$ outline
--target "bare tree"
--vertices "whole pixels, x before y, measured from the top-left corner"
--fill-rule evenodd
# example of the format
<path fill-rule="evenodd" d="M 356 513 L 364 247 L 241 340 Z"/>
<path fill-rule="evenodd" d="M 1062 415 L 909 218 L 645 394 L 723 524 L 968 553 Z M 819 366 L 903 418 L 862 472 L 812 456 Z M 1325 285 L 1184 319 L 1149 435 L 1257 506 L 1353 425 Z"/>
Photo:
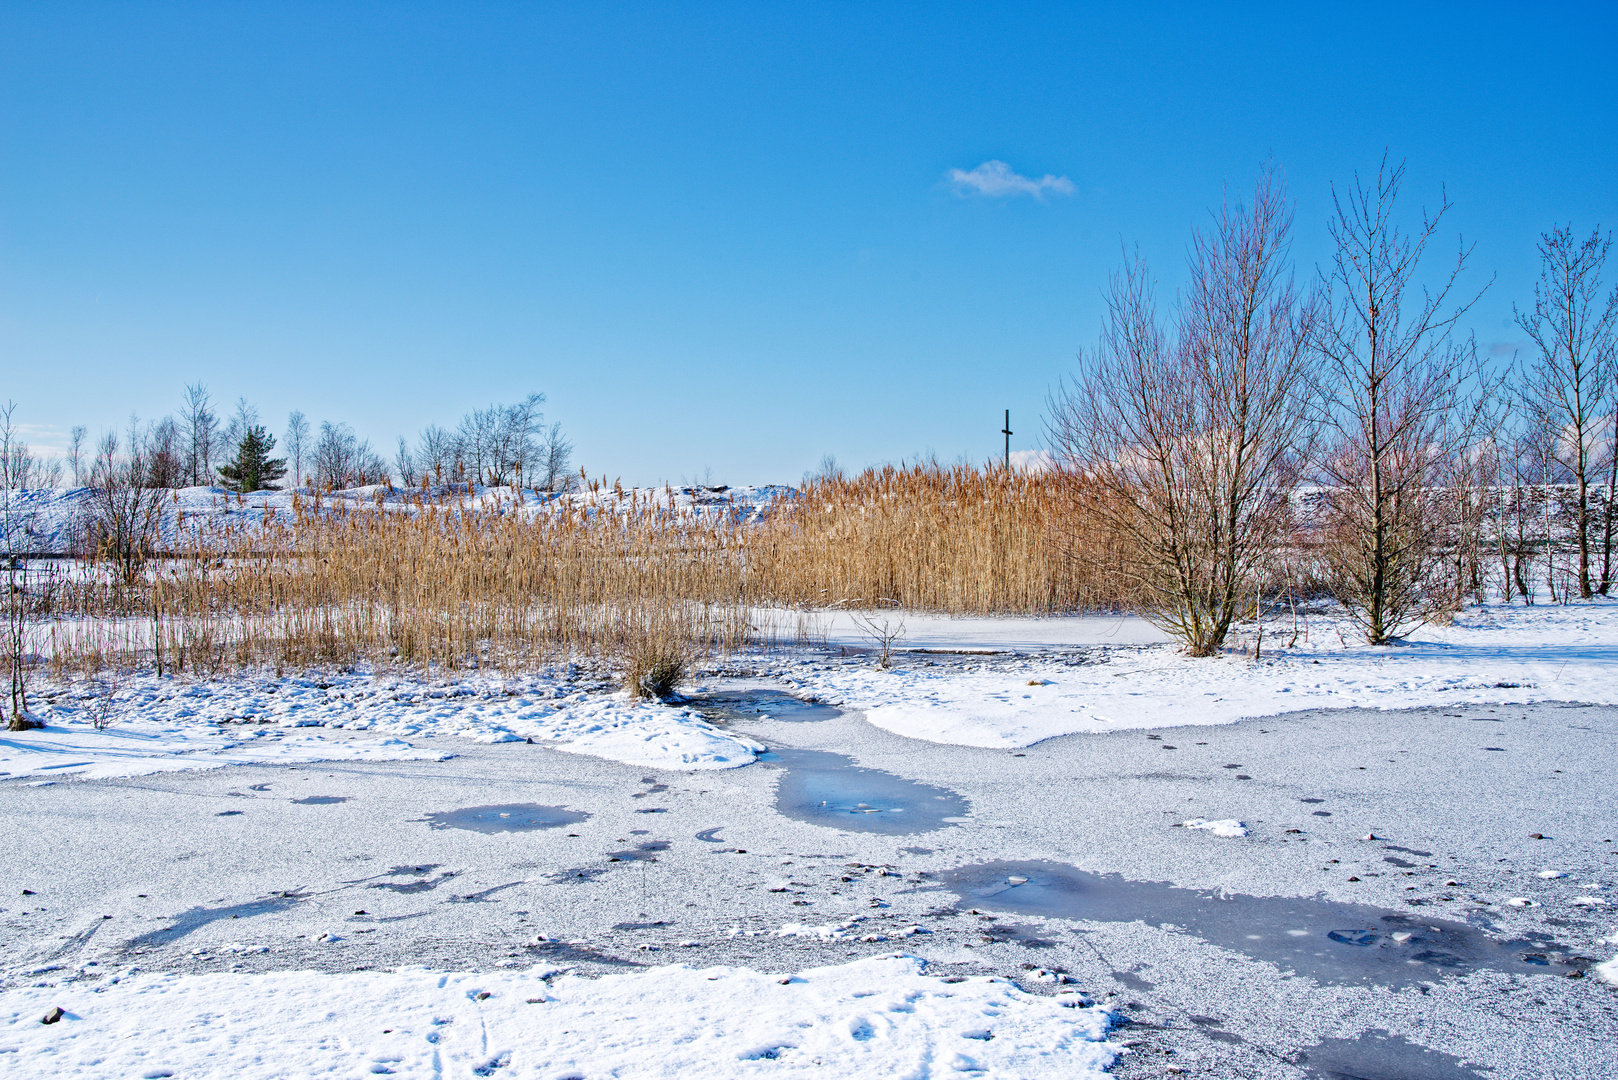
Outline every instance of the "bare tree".
<path fill-rule="evenodd" d="M 225 455 L 234 455 L 247 433 L 259 424 L 259 415 L 257 409 L 243 396 L 239 396 L 233 413 L 223 428 L 217 444 L 219 451 Z"/>
<path fill-rule="evenodd" d="M 92 496 L 88 506 L 89 540 L 94 557 L 109 562 L 125 585 L 135 583 L 157 543 L 165 489 L 151 484 L 150 448 L 141 433 L 138 423 L 132 416 L 127 436 L 127 446 L 121 449 L 117 435 L 109 431 L 101 439 L 91 477 Z"/>
<path fill-rule="evenodd" d="M 1492 536 L 1501 573 L 1501 597 L 1507 603 L 1519 595 L 1528 606 L 1534 603 L 1534 595 L 1529 579 L 1540 546 L 1535 526 L 1536 516 L 1533 508 L 1535 485 L 1535 427 L 1521 425 L 1523 410 L 1517 394 L 1504 394 L 1500 403 L 1501 419 L 1490 431 L 1496 488 L 1489 505 Z M 1511 386 L 1516 381 L 1508 374 L 1503 377 L 1504 385 Z"/>
<path fill-rule="evenodd" d="M 303 470 L 304 460 L 307 453 L 310 433 L 310 425 L 304 414 L 299 410 L 293 410 L 288 417 L 285 433 L 285 447 L 292 467 L 293 477 L 291 487 L 295 490 L 307 481 Z"/>
<path fill-rule="evenodd" d="M 6 445 L 4 482 L 13 490 L 49 489 L 59 486 L 62 478 L 62 461 L 57 458 L 43 458 L 35 454 L 27 443 L 13 434 Z"/>
<path fill-rule="evenodd" d="M 1334 194 L 1333 261 L 1322 275 L 1329 310 L 1317 333 L 1328 434 L 1320 471 L 1328 492 L 1322 504 L 1327 541 L 1323 548 L 1335 591 L 1372 644 L 1383 644 L 1451 606 L 1453 600 L 1436 577 L 1446 517 L 1443 468 L 1475 431 L 1478 412 L 1464 410 L 1463 390 L 1476 375 L 1476 347 L 1452 340 L 1453 325 L 1476 298 L 1445 311 L 1468 252 L 1464 247 L 1436 288 L 1413 297 L 1416 268 L 1449 205 L 1447 201 L 1410 236 L 1400 231 L 1391 218 L 1405 168 L 1384 162 L 1371 188 L 1357 180 L 1345 198 Z"/>
<path fill-rule="evenodd" d="M 1084 474 L 1101 493 L 1092 510 L 1107 516 L 1132 545 L 1132 572 L 1142 589 L 1149 618 L 1179 639 L 1194 657 L 1215 654 L 1291 522 L 1289 497 L 1312 439 L 1308 405 L 1314 302 L 1295 288 L 1287 260 L 1291 212 L 1274 169 L 1266 169 L 1255 184 L 1250 205 L 1225 206 L 1209 231 L 1195 236 L 1190 259 L 1190 287 L 1170 328 L 1160 321 L 1147 271 L 1136 261 L 1113 279 L 1103 340 L 1075 380 L 1064 384 L 1052 398 L 1050 435 L 1065 468 Z"/>
<path fill-rule="evenodd" d="M 1588 600 L 1596 591 L 1591 578 L 1592 536 L 1596 525 L 1591 505 L 1591 487 L 1612 470 L 1613 444 L 1604 438 L 1612 410 L 1615 325 L 1618 320 L 1618 291 L 1603 297 L 1601 275 L 1612 241 L 1597 230 L 1581 242 L 1574 239 L 1570 228 L 1553 227 L 1538 243 L 1542 271 L 1534 289 L 1534 304 L 1530 313 L 1515 309 L 1516 323 L 1534 344 L 1538 354 L 1525 382 L 1531 401 L 1558 437 L 1553 447 L 1556 463 L 1575 488 L 1574 537 L 1577 549 L 1577 585 L 1580 597 Z M 1601 592 L 1609 586 L 1610 554 L 1604 549 Z"/>
<path fill-rule="evenodd" d="M 542 434 L 538 459 L 539 465 L 537 478 L 531 481 L 536 488 L 548 491 L 565 491 L 571 487 L 572 477 L 570 466 L 573 448 L 571 443 L 563 436 L 560 422 L 555 422 Z"/>
<path fill-rule="evenodd" d="M 82 425 L 76 425 L 71 429 L 70 436 L 68 458 L 71 468 L 74 487 L 81 487 L 84 483 L 83 456 L 88 432 L 86 427 Z"/>
<path fill-rule="evenodd" d="M 184 440 L 187 472 L 192 486 L 212 485 L 213 481 L 212 461 L 219 440 L 219 420 L 212 408 L 211 398 L 204 384 L 187 384 L 180 417 L 180 429 Z"/>
<path fill-rule="evenodd" d="M 1613 343 L 1618 315 L 1618 290 L 1611 296 L 1602 296 L 1602 270 L 1612 245 L 1612 235 L 1603 237 L 1597 229 L 1583 241 L 1575 241 L 1572 228 L 1553 228 L 1539 239 L 1540 275 L 1534 286 L 1534 309 L 1516 312 L 1516 321 L 1538 352 L 1526 382 L 1530 398 L 1557 437 L 1553 443 L 1554 460 L 1574 487 L 1573 539 L 1578 549 L 1578 595 L 1588 600 L 1598 589 L 1590 579 L 1590 545 L 1596 522 L 1590 506 L 1590 487 L 1613 468 L 1613 444 L 1604 437 L 1613 411 Z M 1603 541 L 1601 592 L 1609 585 L 1610 550 Z"/>
<path fill-rule="evenodd" d="M 145 455 L 148 473 L 148 485 L 157 488 L 170 489 L 182 486 L 187 478 L 187 463 L 178 426 L 170 416 L 150 426 L 145 435 Z"/>
<path fill-rule="evenodd" d="M 388 477 L 387 466 L 366 440 L 360 440 L 348 424 L 322 421 L 312 455 L 316 483 L 330 490 L 385 482 Z"/>
<path fill-rule="evenodd" d="M 539 455 L 543 416 L 538 407 L 545 401 L 544 394 L 532 393 L 520 402 L 510 405 L 491 404 L 487 409 L 474 410 L 464 416 L 453 435 L 463 471 L 476 482 L 505 486 L 530 468 Z"/>
<path fill-rule="evenodd" d="M 415 486 L 419 479 L 416 457 L 411 450 L 406 439 L 400 435 L 398 442 L 395 458 L 395 470 L 398 475 L 401 485 L 408 488 Z"/>
<path fill-rule="evenodd" d="M 546 399 L 543 393 L 530 393 L 523 400 L 505 408 L 502 429 L 501 445 L 510 470 L 519 481 L 524 474 L 533 472 L 545 447 L 543 423 L 543 415 L 539 407 Z"/>
<path fill-rule="evenodd" d="M 802 482 L 805 488 L 816 483 L 825 483 L 843 479 L 844 471 L 834 455 L 829 452 L 823 455 L 816 470 L 805 470 Z"/>

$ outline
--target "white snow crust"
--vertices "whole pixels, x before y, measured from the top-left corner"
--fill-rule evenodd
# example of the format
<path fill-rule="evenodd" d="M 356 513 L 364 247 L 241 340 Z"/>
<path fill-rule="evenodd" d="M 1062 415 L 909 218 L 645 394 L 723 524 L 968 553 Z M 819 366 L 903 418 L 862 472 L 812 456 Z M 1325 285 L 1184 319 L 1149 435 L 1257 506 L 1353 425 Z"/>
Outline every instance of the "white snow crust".
<path fill-rule="evenodd" d="M 675 770 L 731 768 L 749 764 L 764 747 L 750 739 L 719 730 L 688 708 L 630 700 L 622 693 L 587 695 L 556 675 L 497 680 L 473 676 L 458 682 L 397 675 L 352 674 L 317 677 L 226 676 L 206 683 L 147 675 L 127 677 L 114 695 L 114 723 L 105 731 L 94 730 L 95 693 L 83 686 L 34 700 L 36 714 L 48 722 L 45 730 L 0 734 L 0 778 L 75 776 L 98 778 L 215 767 L 246 762 L 284 764 L 321 760 L 444 759 L 449 754 L 414 747 L 404 740 L 419 735 L 452 735 L 486 743 L 536 741 L 569 752 L 599 756 L 638 766 Z M 337 738 L 299 729 L 317 727 L 381 734 L 388 738 Z"/>
<path fill-rule="evenodd" d="M 1199 818 L 1185 821 L 1181 823 L 1182 827 L 1195 830 L 1206 830 L 1216 837 L 1227 838 L 1239 838 L 1248 836 L 1248 829 L 1241 821 L 1233 819 L 1208 820 Z"/>
<path fill-rule="evenodd" d="M 1618 601 L 1600 600 L 1572 605 L 1507 606 L 1494 603 L 1464 610 L 1451 626 L 1426 626 L 1398 645 L 1371 647 L 1342 615 L 1310 617 L 1294 644 L 1291 621 L 1267 623 L 1260 661 L 1236 651 L 1197 660 L 1166 646 L 1099 650 L 1082 663 L 1050 656 L 959 667 L 900 665 L 887 672 L 868 665 L 806 666 L 796 676 L 813 692 L 865 714 L 872 724 L 906 737 L 977 747 L 1020 748 L 1054 737 L 1076 733 L 1222 723 L 1309 709 L 1361 707 L 1391 709 L 1557 700 L 1618 704 Z M 1036 620 L 1004 620 L 1023 631 Z"/>
<path fill-rule="evenodd" d="M 1002 979 L 979 977 L 951 983 L 924 973 L 924 960 L 891 954 L 781 977 L 742 968 L 671 966 L 588 979 L 537 967 L 527 972 L 443 973 L 414 967 L 391 972 L 163 975 L 139 974 L 109 982 L 23 988 L 0 992 L 0 1059 L 42 1077 L 272 1078 L 383 1075 L 444 1078 L 683 1077 L 827 1076 L 880 1079 L 958 1074 L 1031 1080 L 1102 1077 L 1118 1051 L 1104 1040 L 1110 1017 L 1073 995 L 1033 996 Z M 54 1007 L 64 1011 L 57 1023 L 40 1023 Z"/>

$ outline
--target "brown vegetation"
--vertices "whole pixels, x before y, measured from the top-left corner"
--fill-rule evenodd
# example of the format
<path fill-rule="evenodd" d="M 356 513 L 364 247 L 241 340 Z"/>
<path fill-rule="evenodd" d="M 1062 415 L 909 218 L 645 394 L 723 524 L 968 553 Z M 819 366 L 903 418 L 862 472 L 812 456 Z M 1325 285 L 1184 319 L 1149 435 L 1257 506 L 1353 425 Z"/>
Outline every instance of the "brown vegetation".
<path fill-rule="evenodd" d="M 142 663 L 199 675 L 258 666 L 279 670 L 363 663 L 523 669 L 560 660 L 593 658 L 627 669 L 626 682 L 635 693 L 667 694 L 691 660 L 768 639 L 769 630 L 752 612 L 759 607 L 862 608 L 893 606 L 950 613 L 1038 613 L 1131 607 L 1128 582 L 1119 573 L 1117 540 L 1075 520 L 1071 478 L 919 465 L 813 484 L 803 498 L 761 524 L 746 525 L 640 503 L 620 513 L 573 506 L 553 512 L 509 503 L 492 510 L 420 500 L 402 511 L 335 509 L 299 499 L 296 520 L 231 531 L 196 529 L 189 547 L 137 565 L 105 547 L 83 572 L 59 572 L 32 588 L 36 644 L 60 672 Z M 1083 546 L 1080 558 L 1064 553 L 1063 539 Z"/>

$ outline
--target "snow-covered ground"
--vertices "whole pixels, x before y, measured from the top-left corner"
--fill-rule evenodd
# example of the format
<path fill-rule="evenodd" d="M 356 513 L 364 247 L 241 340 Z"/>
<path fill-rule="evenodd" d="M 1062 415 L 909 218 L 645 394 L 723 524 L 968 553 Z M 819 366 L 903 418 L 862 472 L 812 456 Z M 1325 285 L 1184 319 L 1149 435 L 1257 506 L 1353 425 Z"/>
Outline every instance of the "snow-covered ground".
<path fill-rule="evenodd" d="M 334 674 L 317 678 L 240 675 L 205 683 L 147 675 L 127 677 L 111 689 L 110 705 L 94 685 L 47 688 L 35 700 L 35 714 L 48 723 L 44 730 L 0 735 L 0 778 L 31 778 L 131 776 L 249 762 L 289 764 L 321 760 L 443 758 L 443 752 L 413 749 L 406 739 L 425 732 L 453 735 L 487 743 L 533 741 L 636 765 L 677 770 L 732 768 L 752 763 L 761 746 L 749 738 L 717 729 L 688 708 L 629 700 L 623 692 L 586 694 L 561 674 L 497 680 L 474 676 L 454 683 L 388 674 Z M 367 733 L 385 738 L 340 738 L 316 733 L 317 727 Z M 94 719 L 102 710 L 114 721 L 104 730 L 95 730 Z"/>
<path fill-rule="evenodd" d="M 1113 1007 L 1237 1015 L 1265 1000 L 1293 1018 L 1336 1009 L 1311 1035 L 1322 1047 L 1366 1017 L 1413 1038 L 1432 1011 L 1424 995 L 1310 988 L 1305 979 L 1183 939 L 1169 910 L 1117 929 L 1073 929 L 1060 913 L 998 924 L 940 885 L 960 865 L 1015 859 L 1013 888 L 1035 867 L 1067 862 L 1094 872 L 1252 897 L 1307 897 L 1470 920 L 1495 935 L 1536 933 L 1588 958 L 1612 956 L 1611 833 L 1598 801 L 1611 738 L 1600 710 L 1480 708 L 1538 702 L 1618 703 L 1618 601 L 1576 605 L 1473 608 L 1392 648 L 1365 647 L 1339 615 L 1268 623 L 1258 661 L 1251 627 L 1224 657 L 1189 659 L 1137 619 L 948 619 L 908 616 L 893 669 L 878 669 L 852 616 L 812 615 L 829 650 L 793 649 L 734 657 L 692 685 L 693 692 L 763 684 L 844 704 L 836 721 L 705 719 L 704 704 L 633 703 L 597 674 L 568 669 L 508 679 L 480 670 L 451 679 L 401 672 L 231 676 L 207 682 L 125 675 L 107 695 L 91 684 L 40 685 L 34 703 L 48 728 L 0 736 L 0 787 L 27 851 L 1 870 L 10 899 L 0 921 L 15 958 L 0 997 L 0 1073 L 78 1076 L 752 1076 L 764 1074 L 1096 1076 L 1115 1060 L 1105 1012 L 1017 979 L 1056 958 L 1084 976 L 1087 997 L 1115 978 Z M 965 795 L 971 810 L 913 838 L 836 830 L 786 815 L 775 777 L 793 769 L 764 745 L 846 756 L 852 783 L 876 770 Z M 505 834 L 434 827 L 421 814 L 520 806 L 562 803 L 582 818 L 569 829 Z M 1499 1050 L 1484 1027 L 1489 975 L 1439 986 L 1473 1055 Z M 1617 958 L 1555 977 L 1557 1009 L 1618 982 Z M 1606 1061 L 1593 1013 L 1580 1013 L 1570 1062 Z M 1383 735 L 1352 708 L 1438 708 Z M 1297 1046 L 1258 1005 L 1243 1031 L 1289 1053 Z M 108 814 L 139 814 L 146 832 L 108 841 Z M 850 956 L 887 948 L 915 949 L 951 981 L 900 955 Z M 1197 1042 L 1203 1055 L 1246 1054 L 1217 1034 Z M 1139 1051 L 1119 1059 L 1127 1076 L 1157 1075 Z M 1511 1005 L 1526 1017 L 1549 992 L 1538 983 Z M 1163 740 L 1126 732 L 1190 725 L 1197 732 Z M 261 785 L 198 771 L 224 766 L 257 773 Z M 450 770 L 385 765 L 459 755 Z M 1202 1019 L 1153 1037 L 1185 1046 Z M 1239 1059 L 1257 1075 L 1294 1078 L 1284 1067 Z M 676 950 L 699 966 L 646 966 Z M 1541 1063 L 1513 1075 L 1579 1075 Z M 185 836 L 152 837 L 189 813 Z M 1437 778 L 1469 795 L 1433 798 Z M 136 786 L 92 781 L 163 773 Z M 331 770 L 264 770 L 322 760 Z M 1236 722 L 1288 713 L 1280 724 Z"/>
<path fill-rule="evenodd" d="M 1018 748 L 1068 734 L 1199 724 L 1216 724 L 1310 709 L 1359 707 L 1394 709 L 1486 703 L 1523 703 L 1555 700 L 1618 704 L 1618 601 L 1604 599 L 1567 606 L 1487 605 L 1465 609 L 1450 626 L 1423 626 L 1398 646 L 1370 647 L 1342 614 L 1311 615 L 1294 627 L 1291 618 L 1266 624 L 1259 660 L 1251 657 L 1252 629 L 1240 633 L 1249 651 L 1195 660 L 1165 645 L 1094 649 L 1078 663 L 1073 655 L 1033 655 L 1012 660 L 903 665 L 884 672 L 867 663 L 803 667 L 802 685 L 866 716 L 872 724 L 908 737 L 968 746 Z M 1067 629 L 1060 620 L 960 620 L 985 623 L 982 634 L 942 635 L 921 619 L 921 640 L 951 641 L 952 646 L 1069 648 L 1105 622 L 1086 619 Z M 1152 632 L 1134 619 L 1113 620 L 1123 641 L 1144 642 Z"/>
<path fill-rule="evenodd" d="M 20 1065 L 37 1077 L 229 1077 L 236 1080 L 379 1074 L 421 1078 L 748 1077 L 783 1074 L 870 1078 L 964 1075 L 1025 1080 L 1101 1077 L 1116 1053 L 1104 1040 L 1108 1014 L 1071 996 L 1029 995 L 1003 979 L 981 977 L 951 981 L 925 974 L 925 963 L 913 957 L 888 955 L 781 976 L 741 968 L 674 965 L 588 980 L 539 967 L 525 972 L 439 973 L 423 969 L 337 974 L 297 971 L 255 975 L 134 975 L 111 985 L 74 984 L 0 992 L 0 1072 Z M 46 1025 L 40 1020 L 59 1007 L 61 1018 Z"/>
<path fill-rule="evenodd" d="M 800 627 L 804 638 L 834 647 L 872 649 L 884 625 L 894 634 L 892 646 L 900 650 L 1028 651 L 1101 645 L 1143 645 L 1168 643 L 1168 635 L 1136 615 L 1080 615 L 1041 617 L 953 617 L 909 612 L 833 610 L 802 612 L 773 609 L 754 609 L 755 622 L 761 619 L 776 628 L 779 639 L 792 640 Z"/>

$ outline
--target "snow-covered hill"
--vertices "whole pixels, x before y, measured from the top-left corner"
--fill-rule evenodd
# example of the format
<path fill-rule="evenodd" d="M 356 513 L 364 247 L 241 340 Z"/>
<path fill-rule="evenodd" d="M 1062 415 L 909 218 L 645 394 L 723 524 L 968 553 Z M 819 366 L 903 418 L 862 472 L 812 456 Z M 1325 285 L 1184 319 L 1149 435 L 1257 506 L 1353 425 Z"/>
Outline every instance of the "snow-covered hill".
<path fill-rule="evenodd" d="M 292 522 L 296 515 L 295 502 L 305 512 L 413 512 L 422 505 L 456 506 L 478 511 L 540 516 L 570 508 L 622 513 L 654 506 L 707 519 L 728 518 L 742 524 L 760 520 L 777 505 L 797 497 L 795 489 L 780 485 L 756 487 L 607 488 L 566 493 L 471 485 L 447 485 L 426 491 L 374 485 L 321 493 L 274 491 L 238 495 L 221 488 L 197 487 L 173 490 L 166 499 L 158 529 L 158 547 L 165 551 L 185 550 L 200 535 L 226 528 L 250 530 L 272 521 Z M 88 487 L 15 491 L 10 493 L 8 529 L 14 538 L 8 547 L 18 555 L 66 555 L 77 551 L 96 491 Z"/>

